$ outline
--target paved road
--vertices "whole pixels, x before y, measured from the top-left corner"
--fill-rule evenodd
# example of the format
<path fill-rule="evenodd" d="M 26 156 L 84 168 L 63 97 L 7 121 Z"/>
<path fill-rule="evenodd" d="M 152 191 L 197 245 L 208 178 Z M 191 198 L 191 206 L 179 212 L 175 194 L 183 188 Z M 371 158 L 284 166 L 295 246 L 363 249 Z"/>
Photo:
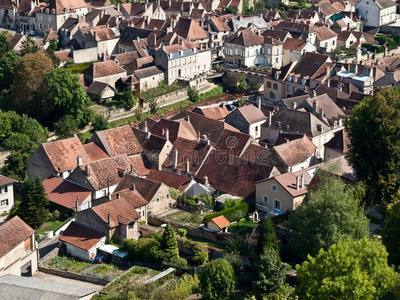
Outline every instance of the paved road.
<path fill-rule="evenodd" d="M 102 290 L 104 286 L 90 283 L 82 281 L 66 278 L 54 275 L 44 273 L 39 271 L 34 274 L 33 277 L 36 278 L 42 279 L 67 285 L 72 285 L 82 287 L 90 288 L 95 290 L 98 291 Z"/>
<path fill-rule="evenodd" d="M 39 243 L 39 257 L 42 258 L 50 252 L 55 248 L 57 247 L 57 244 L 59 240 L 59 236 L 55 236 L 54 238 L 50 239 L 46 239 Z"/>

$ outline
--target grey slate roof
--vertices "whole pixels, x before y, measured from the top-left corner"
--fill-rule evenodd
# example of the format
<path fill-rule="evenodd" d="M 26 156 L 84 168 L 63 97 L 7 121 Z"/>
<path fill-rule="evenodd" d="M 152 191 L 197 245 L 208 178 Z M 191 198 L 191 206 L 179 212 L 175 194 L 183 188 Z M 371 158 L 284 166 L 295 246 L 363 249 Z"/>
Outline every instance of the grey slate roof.
<path fill-rule="evenodd" d="M 25 277 L 13 275 L 5 275 L 0 277 L 0 299 L 6 299 L 31 300 L 35 299 L 46 300 L 75 300 L 92 294 L 96 292 L 94 289 L 87 288 L 70 285 L 62 284 L 55 282 L 29 277 Z"/>
<path fill-rule="evenodd" d="M 396 6 L 396 3 L 394 1 L 390 0 L 376 0 L 375 3 L 377 4 L 379 8 L 383 9 L 391 7 Z"/>

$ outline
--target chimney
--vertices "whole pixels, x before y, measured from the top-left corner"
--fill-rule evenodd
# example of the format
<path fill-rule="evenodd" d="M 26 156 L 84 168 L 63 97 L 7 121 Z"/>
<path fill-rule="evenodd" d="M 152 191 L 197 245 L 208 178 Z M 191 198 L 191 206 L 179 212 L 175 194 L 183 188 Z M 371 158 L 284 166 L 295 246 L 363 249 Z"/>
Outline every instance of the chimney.
<path fill-rule="evenodd" d="M 146 132 L 147 134 L 148 130 L 147 122 L 145 119 L 144 124 L 144 132 Z"/>
<path fill-rule="evenodd" d="M 272 113 L 273 112 L 269 111 L 268 124 L 269 127 L 271 127 L 272 123 Z"/>
<path fill-rule="evenodd" d="M 301 174 L 300 187 L 302 189 L 306 188 L 305 187 L 305 181 L 304 174 Z"/>
<path fill-rule="evenodd" d="M 135 191 L 135 185 L 136 184 L 132 183 L 131 188 L 132 191 Z"/>
<path fill-rule="evenodd" d="M 256 102 L 258 109 L 262 110 L 261 109 L 261 99 L 259 96 L 256 101 Z"/>
<path fill-rule="evenodd" d="M 324 112 L 322 107 L 319 111 L 320 118 L 323 118 L 324 116 Z"/>
<path fill-rule="evenodd" d="M 111 225 L 111 214 L 108 214 L 108 225 Z"/>
<path fill-rule="evenodd" d="M 174 151 L 173 160 L 174 160 L 173 163 L 173 167 L 176 168 L 178 163 L 178 150 L 175 149 Z"/>
<path fill-rule="evenodd" d="M 134 172 L 133 166 L 131 163 L 130 168 L 130 173 L 133 174 Z"/>
<path fill-rule="evenodd" d="M 146 139 L 149 139 L 151 135 L 151 132 L 149 131 L 147 132 L 146 133 Z"/>
<path fill-rule="evenodd" d="M 154 36 L 153 34 L 154 38 L 154 49 L 156 47 L 157 41 L 157 37 L 155 33 L 154 32 L 153 30 Z"/>
<path fill-rule="evenodd" d="M 290 140 L 287 138 L 285 138 L 286 143 L 289 143 Z"/>
<path fill-rule="evenodd" d="M 197 139 L 199 143 L 201 139 L 201 135 L 200 131 L 197 131 Z"/>
<path fill-rule="evenodd" d="M 317 113 L 318 107 L 318 105 L 316 101 L 313 101 L 313 112 L 314 114 Z"/>
<path fill-rule="evenodd" d="M 312 92 L 312 93 L 311 97 L 314 98 L 316 97 L 316 93 L 315 88 Z"/>
<path fill-rule="evenodd" d="M 186 161 L 186 173 L 189 173 L 190 171 L 190 164 L 188 158 Z"/>
<path fill-rule="evenodd" d="M 209 185 L 209 183 L 208 176 L 206 175 L 204 175 L 203 180 L 204 178 L 204 183 L 205 185 Z"/>
<path fill-rule="evenodd" d="M 294 100 L 294 102 L 292 102 L 292 109 L 295 110 L 297 106 L 297 104 Z"/>
<path fill-rule="evenodd" d="M 77 166 L 79 166 L 83 164 L 83 157 L 81 156 L 77 156 Z"/>
<path fill-rule="evenodd" d="M 75 203 L 76 205 L 76 212 L 80 211 L 79 210 L 79 196 L 77 196 L 77 199 Z"/>
<path fill-rule="evenodd" d="M 184 119 L 188 122 L 190 122 L 190 116 L 189 115 Z"/>
<path fill-rule="evenodd" d="M 329 78 L 326 82 L 326 86 L 329 87 L 330 87 L 330 82 Z"/>
<path fill-rule="evenodd" d="M 87 164 L 85 167 L 85 174 L 88 178 L 90 175 L 90 168 Z"/>
<path fill-rule="evenodd" d="M 168 142 L 169 140 L 169 131 L 168 127 L 165 131 L 165 137 Z"/>
<path fill-rule="evenodd" d="M 299 190 L 300 181 L 300 177 L 298 176 L 296 176 L 296 190 Z"/>
<path fill-rule="evenodd" d="M 116 195 L 117 200 L 118 199 L 120 199 L 120 194 L 118 192 Z"/>

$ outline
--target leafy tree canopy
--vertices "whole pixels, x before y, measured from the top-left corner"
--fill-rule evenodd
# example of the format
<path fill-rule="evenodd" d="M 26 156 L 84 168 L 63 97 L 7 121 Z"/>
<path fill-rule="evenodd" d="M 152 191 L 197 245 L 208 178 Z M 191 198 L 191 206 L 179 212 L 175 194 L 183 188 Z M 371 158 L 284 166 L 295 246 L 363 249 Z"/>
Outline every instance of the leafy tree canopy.
<path fill-rule="evenodd" d="M 199 101 L 199 93 L 196 89 L 195 87 L 192 87 L 190 85 L 187 91 L 188 100 L 193 103 L 195 103 Z"/>
<path fill-rule="evenodd" d="M 13 51 L 12 44 L 11 46 L 10 39 L 11 39 L 10 36 L 4 31 L 0 33 L 0 58 L 7 53 Z"/>
<path fill-rule="evenodd" d="M 32 38 L 28 36 L 23 42 L 22 40 L 21 47 L 21 56 L 25 56 L 27 54 L 31 53 L 31 54 L 39 52 L 38 51 L 38 46 L 37 46 Z"/>
<path fill-rule="evenodd" d="M 294 232 L 289 239 L 289 243 L 298 253 L 301 257 L 305 258 L 307 254 L 316 255 L 321 248 L 326 249 L 341 239 L 348 237 L 358 239 L 368 236 L 369 232 L 368 221 L 360 204 L 364 190 L 361 185 L 348 186 L 340 179 L 318 172 L 314 178 L 318 183 L 317 187 L 308 194 L 302 205 L 295 210 L 289 217 L 286 223 L 287 228 Z"/>
<path fill-rule="evenodd" d="M 346 124 L 347 129 L 351 143 L 348 155 L 350 163 L 356 171 L 359 179 L 364 181 L 368 187 L 366 192 L 368 202 L 372 204 L 384 205 L 393 201 L 393 197 L 398 193 L 400 185 L 400 175 L 398 171 L 400 168 L 400 137 L 400 91 L 397 87 L 388 89 L 382 89 L 373 95 L 364 98 L 353 110 Z"/>
<path fill-rule="evenodd" d="M 13 51 L 10 51 L 1 56 L 0 61 L 0 90 L 9 89 L 13 81 L 14 75 L 14 70 L 17 64 L 20 57 L 17 53 Z"/>
<path fill-rule="evenodd" d="M 173 229 L 168 222 L 166 227 L 163 233 L 160 245 L 161 246 L 160 248 L 164 251 L 165 257 L 168 260 L 173 260 L 179 258 L 179 254 L 178 245 L 176 238 L 175 233 Z"/>
<path fill-rule="evenodd" d="M 257 252 L 258 254 L 262 254 L 265 250 L 265 248 L 268 248 L 274 250 L 277 254 L 279 258 L 279 247 L 275 232 L 273 223 L 271 218 L 266 218 L 261 221 L 261 222 L 259 230 L 260 234 L 257 243 Z"/>
<path fill-rule="evenodd" d="M 355 241 L 350 239 L 342 240 L 335 244 L 328 250 L 321 249 L 316 257 L 309 256 L 308 260 L 301 265 L 296 266 L 299 283 L 296 289 L 296 293 L 302 298 L 313 300 L 326 299 L 348 299 L 361 300 L 377 299 L 382 296 L 388 294 L 395 285 L 398 280 L 398 275 L 387 263 L 387 253 L 385 247 L 381 244 L 379 240 L 367 238 Z"/>
<path fill-rule="evenodd" d="M 390 207 L 386 212 L 386 222 L 385 227 L 382 234 L 383 242 L 386 247 L 389 254 L 389 262 L 398 266 L 400 265 L 400 202 L 397 202 L 390 206 Z"/>

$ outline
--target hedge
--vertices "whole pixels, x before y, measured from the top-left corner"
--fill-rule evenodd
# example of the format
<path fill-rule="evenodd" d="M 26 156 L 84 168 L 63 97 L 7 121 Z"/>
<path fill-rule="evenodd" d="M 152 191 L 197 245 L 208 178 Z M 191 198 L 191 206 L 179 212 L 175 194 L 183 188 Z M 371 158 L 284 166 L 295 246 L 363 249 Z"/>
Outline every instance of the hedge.
<path fill-rule="evenodd" d="M 232 207 L 230 207 L 221 211 L 209 214 L 204 217 L 203 222 L 212 219 L 221 215 L 224 215 L 230 222 L 237 221 L 238 221 L 246 216 L 249 210 L 249 206 L 246 202 L 241 202 Z"/>

